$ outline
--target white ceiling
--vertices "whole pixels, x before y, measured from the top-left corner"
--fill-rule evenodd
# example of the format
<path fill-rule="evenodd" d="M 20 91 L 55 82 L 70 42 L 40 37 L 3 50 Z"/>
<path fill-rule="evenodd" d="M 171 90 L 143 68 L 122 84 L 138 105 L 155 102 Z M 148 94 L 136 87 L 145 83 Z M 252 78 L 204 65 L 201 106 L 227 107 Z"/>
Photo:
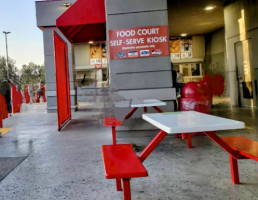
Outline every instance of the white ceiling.
<path fill-rule="evenodd" d="M 188 35 L 200 35 L 210 33 L 214 31 L 224 27 L 224 21 L 223 6 L 226 2 L 226 0 L 167 0 L 168 4 L 168 12 L 169 22 L 170 36 L 180 36 L 181 33 L 188 33 Z M 217 7 L 213 10 L 209 11 L 204 11 L 204 7 L 208 5 L 214 5 Z"/>

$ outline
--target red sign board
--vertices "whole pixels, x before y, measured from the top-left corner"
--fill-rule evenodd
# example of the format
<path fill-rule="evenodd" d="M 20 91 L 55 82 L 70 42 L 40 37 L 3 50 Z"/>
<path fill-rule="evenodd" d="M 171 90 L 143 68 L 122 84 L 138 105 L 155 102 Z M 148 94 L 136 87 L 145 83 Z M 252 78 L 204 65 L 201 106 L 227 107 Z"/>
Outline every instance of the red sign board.
<path fill-rule="evenodd" d="M 168 30 L 167 26 L 151 26 L 147 27 L 142 27 L 112 30 L 109 31 L 109 39 L 110 59 L 121 59 L 140 58 L 146 57 L 169 56 L 169 47 Z"/>

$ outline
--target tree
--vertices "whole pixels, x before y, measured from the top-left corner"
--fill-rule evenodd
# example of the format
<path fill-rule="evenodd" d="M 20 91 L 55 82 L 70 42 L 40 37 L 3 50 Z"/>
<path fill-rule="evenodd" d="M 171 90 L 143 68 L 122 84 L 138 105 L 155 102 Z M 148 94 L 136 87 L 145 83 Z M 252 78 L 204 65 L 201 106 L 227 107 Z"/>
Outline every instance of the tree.
<path fill-rule="evenodd" d="M 45 66 L 43 65 L 38 65 L 31 62 L 27 65 L 23 65 L 21 70 L 20 73 L 20 80 L 22 85 L 38 83 L 40 79 L 44 84 L 45 80 Z"/>
<path fill-rule="evenodd" d="M 15 61 L 13 59 L 9 58 L 8 59 L 9 63 L 8 64 L 8 70 L 9 78 L 12 79 L 13 82 L 19 86 L 20 86 L 19 77 L 19 71 L 15 65 Z M 0 93 L 3 93 L 4 89 L 5 89 L 4 86 L 6 87 L 5 81 L 6 81 L 7 72 L 6 67 L 6 58 L 4 56 L 0 56 Z"/>

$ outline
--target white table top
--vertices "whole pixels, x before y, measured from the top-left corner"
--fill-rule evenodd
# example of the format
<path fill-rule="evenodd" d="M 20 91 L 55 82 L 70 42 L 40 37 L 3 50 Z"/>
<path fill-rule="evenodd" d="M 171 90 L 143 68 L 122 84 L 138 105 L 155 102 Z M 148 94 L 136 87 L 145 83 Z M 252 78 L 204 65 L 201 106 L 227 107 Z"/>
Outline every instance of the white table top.
<path fill-rule="evenodd" d="M 148 99 L 144 100 L 134 100 L 131 105 L 131 107 L 144 107 L 159 106 L 165 106 L 166 104 L 165 102 L 155 99 Z"/>
<path fill-rule="evenodd" d="M 184 111 L 182 112 L 159 113 L 151 114 L 142 114 L 142 118 L 158 128 L 170 134 L 181 133 L 201 132 L 210 131 L 226 130 L 235 129 L 240 129 L 245 128 L 245 123 L 238 121 L 215 116 L 201 113 L 193 111 Z"/>

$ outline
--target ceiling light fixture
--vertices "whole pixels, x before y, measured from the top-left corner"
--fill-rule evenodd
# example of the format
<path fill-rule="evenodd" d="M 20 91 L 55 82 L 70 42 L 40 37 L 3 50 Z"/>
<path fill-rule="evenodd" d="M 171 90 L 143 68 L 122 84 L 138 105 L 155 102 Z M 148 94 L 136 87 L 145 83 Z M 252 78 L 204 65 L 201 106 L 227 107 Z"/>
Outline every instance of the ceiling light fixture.
<path fill-rule="evenodd" d="M 181 33 L 180 35 L 181 37 L 185 37 L 189 34 L 187 33 Z"/>
<path fill-rule="evenodd" d="M 213 5 L 209 5 L 205 7 L 204 8 L 205 11 L 209 11 L 215 9 L 217 7 Z"/>
<path fill-rule="evenodd" d="M 92 41 L 87 42 L 90 44 L 91 44 L 95 43 Z"/>
<path fill-rule="evenodd" d="M 69 3 L 63 3 L 62 5 L 66 7 L 69 7 L 73 4 Z"/>

